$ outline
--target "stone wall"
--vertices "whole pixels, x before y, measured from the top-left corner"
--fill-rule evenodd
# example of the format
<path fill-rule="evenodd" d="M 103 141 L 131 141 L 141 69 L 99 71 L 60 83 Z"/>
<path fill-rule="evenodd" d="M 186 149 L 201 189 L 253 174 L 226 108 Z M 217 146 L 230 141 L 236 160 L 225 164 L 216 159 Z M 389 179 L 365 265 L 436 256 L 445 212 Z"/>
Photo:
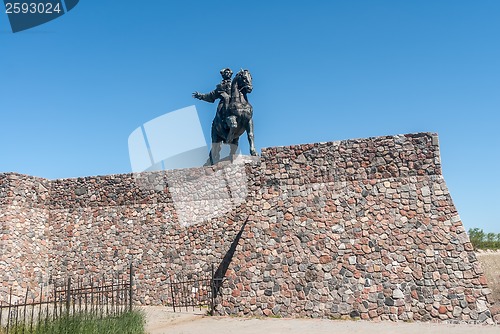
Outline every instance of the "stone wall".
<path fill-rule="evenodd" d="M 220 314 L 324 317 L 328 318 L 357 317 L 371 319 L 491 322 L 486 281 L 442 176 L 437 135 L 423 133 L 263 149 L 260 159 L 251 159 L 202 168 L 163 172 L 104 176 L 50 181 L 12 174 L 0 175 L 0 220 L 2 224 L 0 270 L 4 271 L 0 292 L 13 285 L 36 285 L 49 275 L 60 278 L 70 275 L 110 275 L 113 270 L 125 270 L 130 260 L 136 265 L 138 302 L 146 304 L 169 303 L 168 284 L 171 280 L 201 275 L 214 264 L 226 278 L 218 308 Z M 37 279 L 33 279 L 36 267 Z"/>
<path fill-rule="evenodd" d="M 24 290 L 28 287 L 34 287 L 48 280 L 50 264 L 49 255 L 52 248 L 52 241 L 50 237 L 49 210 L 48 204 L 50 197 L 49 193 L 50 181 L 42 179 L 15 174 L 0 174 L 0 293 L 0 301 L 6 301 L 6 292 L 12 287 L 16 291 Z"/>

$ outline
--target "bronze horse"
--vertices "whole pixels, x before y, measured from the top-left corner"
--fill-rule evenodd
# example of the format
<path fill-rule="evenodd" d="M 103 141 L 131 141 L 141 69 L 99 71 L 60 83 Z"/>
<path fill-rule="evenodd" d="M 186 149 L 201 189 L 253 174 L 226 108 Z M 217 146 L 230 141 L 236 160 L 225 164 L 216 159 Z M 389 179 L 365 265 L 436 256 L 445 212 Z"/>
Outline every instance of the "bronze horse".
<path fill-rule="evenodd" d="M 246 130 L 250 148 L 250 154 L 253 156 L 257 155 L 254 143 L 253 120 L 252 121 L 253 111 L 252 105 L 248 101 L 247 94 L 251 93 L 253 88 L 251 75 L 249 71 L 241 69 L 235 76 L 231 84 L 231 96 L 224 97 L 226 102 L 222 108 L 221 112 L 217 113 L 212 124 L 211 133 L 211 149 L 207 163 L 212 165 L 218 162 L 220 158 L 221 143 L 225 143 L 230 145 L 230 158 L 232 159 L 237 149 L 240 135 L 241 136 Z"/>

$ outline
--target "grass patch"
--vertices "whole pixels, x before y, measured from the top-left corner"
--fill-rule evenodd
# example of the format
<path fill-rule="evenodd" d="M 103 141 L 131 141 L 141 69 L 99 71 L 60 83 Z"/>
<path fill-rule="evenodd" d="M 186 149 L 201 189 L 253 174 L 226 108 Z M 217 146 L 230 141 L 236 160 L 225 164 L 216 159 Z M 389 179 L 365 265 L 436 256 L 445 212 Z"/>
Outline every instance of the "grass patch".
<path fill-rule="evenodd" d="M 9 334 L 88 334 L 145 334 L 145 316 L 143 311 L 134 311 L 124 313 L 118 316 L 107 316 L 101 317 L 97 315 L 82 314 L 78 314 L 66 316 L 53 320 L 40 323 L 35 323 L 31 329 L 30 324 L 19 324 L 14 328 L 9 328 Z M 6 333 L 6 328 L 0 328 L 0 334 Z"/>

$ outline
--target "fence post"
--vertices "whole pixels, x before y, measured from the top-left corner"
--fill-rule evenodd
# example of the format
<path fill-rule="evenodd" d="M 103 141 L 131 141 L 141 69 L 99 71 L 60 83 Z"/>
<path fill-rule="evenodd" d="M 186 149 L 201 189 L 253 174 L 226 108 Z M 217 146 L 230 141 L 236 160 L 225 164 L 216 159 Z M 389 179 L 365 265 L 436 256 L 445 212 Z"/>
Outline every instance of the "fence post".
<path fill-rule="evenodd" d="M 28 305 L 27 303 L 28 297 L 29 288 L 27 286 L 26 292 L 24 304 L 23 318 L 22 322 L 23 324 L 22 333 L 24 334 L 26 325 L 26 309 Z"/>
<path fill-rule="evenodd" d="M 40 288 L 40 300 L 38 314 L 38 327 L 41 327 L 42 310 L 43 296 L 43 285 L 41 285 Z"/>
<path fill-rule="evenodd" d="M 68 277 L 67 287 L 66 296 L 66 313 L 69 317 L 70 309 L 70 301 L 71 283 L 71 277 Z"/>
<path fill-rule="evenodd" d="M 173 311 L 176 312 L 175 307 L 176 303 L 175 303 L 174 286 L 173 278 L 171 274 L 170 280 L 170 284 L 171 292 L 172 299 Z"/>
<path fill-rule="evenodd" d="M 214 266 L 212 263 L 211 268 L 211 291 L 212 289 L 211 296 L 211 306 L 210 315 L 212 316 L 214 315 L 215 297 L 215 289 L 216 291 L 215 282 L 215 277 Z"/>
<path fill-rule="evenodd" d="M 133 298 L 133 265 L 131 260 L 129 268 L 129 311 L 132 312 Z"/>
<path fill-rule="evenodd" d="M 9 304 L 7 318 L 7 324 L 6 333 L 9 334 L 10 322 L 11 315 L 12 297 L 12 287 L 10 288 L 9 299 Z"/>

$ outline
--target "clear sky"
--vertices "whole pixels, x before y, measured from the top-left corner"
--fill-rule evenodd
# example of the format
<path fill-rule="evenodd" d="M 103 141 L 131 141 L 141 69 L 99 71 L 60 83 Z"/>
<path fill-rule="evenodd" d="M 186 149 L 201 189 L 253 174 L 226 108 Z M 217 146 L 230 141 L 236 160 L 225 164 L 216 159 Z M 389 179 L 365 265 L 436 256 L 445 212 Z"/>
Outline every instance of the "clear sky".
<path fill-rule="evenodd" d="M 220 80 L 219 70 L 225 67 L 250 69 L 255 90 L 248 96 L 254 107 L 256 148 L 417 132 L 437 132 L 440 138 L 443 173 L 466 228 L 479 227 L 488 232 L 500 232 L 499 208 L 500 124 L 500 1 L 441 0 L 387 1 L 382 0 L 334 1 L 110 1 L 82 0 L 72 11 L 51 22 L 23 32 L 12 33 L 5 12 L 0 12 L 0 172 L 16 172 L 50 179 L 131 172 L 127 143 L 128 135 L 143 123 L 169 112 L 195 104 L 207 139 L 216 106 L 192 99 L 192 91 L 209 92 Z M 248 153 L 248 146 L 243 139 L 243 153 Z"/>

